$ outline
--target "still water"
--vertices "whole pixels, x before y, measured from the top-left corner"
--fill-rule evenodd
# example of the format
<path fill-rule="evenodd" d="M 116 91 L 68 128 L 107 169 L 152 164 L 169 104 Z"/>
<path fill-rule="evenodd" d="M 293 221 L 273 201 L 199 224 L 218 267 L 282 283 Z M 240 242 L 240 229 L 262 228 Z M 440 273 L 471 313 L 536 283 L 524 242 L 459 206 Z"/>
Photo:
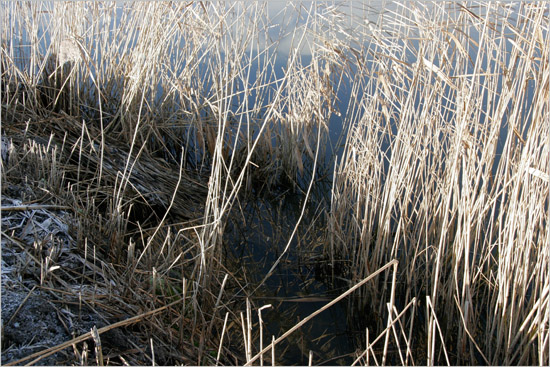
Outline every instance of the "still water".
<path fill-rule="evenodd" d="M 268 198 L 260 198 L 256 201 L 248 203 L 242 212 L 244 216 L 241 220 L 231 221 L 226 228 L 225 235 L 228 242 L 225 248 L 228 262 L 236 271 L 235 275 L 244 280 L 248 290 L 256 290 L 249 296 L 254 310 L 269 304 L 273 306 L 262 311 L 262 318 L 264 322 L 264 343 L 271 340 L 271 336 L 277 337 L 343 292 L 345 288 L 334 285 L 326 272 L 328 262 L 322 258 L 321 244 L 324 236 L 321 210 L 326 203 L 310 203 L 296 235 L 291 241 L 287 252 L 283 254 L 300 214 L 303 196 L 289 192 Z M 326 310 L 297 331 L 276 347 L 277 364 L 289 365 L 291 364 L 306 365 L 311 351 L 316 364 L 352 364 L 351 355 L 355 350 L 358 333 L 347 321 L 346 302 L 343 301 Z M 280 256 L 282 260 L 262 286 L 256 289 Z"/>

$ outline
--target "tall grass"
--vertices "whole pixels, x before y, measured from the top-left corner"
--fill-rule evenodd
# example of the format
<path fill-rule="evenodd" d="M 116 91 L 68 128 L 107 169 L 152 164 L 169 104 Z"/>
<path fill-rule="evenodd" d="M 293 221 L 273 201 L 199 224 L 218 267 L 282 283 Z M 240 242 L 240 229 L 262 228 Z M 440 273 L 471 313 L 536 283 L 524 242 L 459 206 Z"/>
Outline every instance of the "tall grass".
<path fill-rule="evenodd" d="M 146 2 L 117 4 L 113 2 L 17 2 L 2 4 L 2 141 L 10 142 L 11 158 L 2 165 L 2 183 L 31 181 L 48 192 L 48 200 L 69 205 L 77 215 L 76 238 L 86 260 L 92 247 L 103 262 L 121 268 L 118 278 L 122 300 L 137 298 L 141 310 L 158 310 L 179 296 L 184 306 L 171 310 L 173 318 L 159 318 L 149 326 L 165 349 L 177 347 L 186 351 L 178 359 L 165 353 L 163 362 L 216 363 L 209 351 L 219 348 L 218 361 L 239 363 L 221 343 L 221 325 L 233 311 L 234 299 L 224 293 L 229 270 L 223 266 L 222 250 L 225 223 L 235 200 L 248 193 L 274 189 L 282 184 L 302 189 L 322 146 L 314 137 L 324 139 L 332 101 L 327 72 L 334 61 L 334 51 L 322 51 L 313 64 L 303 64 L 297 51 L 285 62 L 286 72 L 277 74 L 280 41 L 290 35 L 295 50 L 323 42 L 312 21 L 295 29 L 292 36 L 283 27 L 273 40 L 267 33 L 275 26 L 267 15 L 266 3 L 186 3 Z M 38 150 L 44 153 L 36 157 L 26 152 L 28 139 L 43 143 Z M 40 169 L 22 181 L 20 175 L 27 175 L 28 159 L 37 159 Z M 282 12 L 299 12 L 313 18 L 318 8 L 299 9 L 289 5 Z M 52 183 L 44 186 L 40 177 L 50 173 Z M 96 298 L 94 294 L 72 294 L 73 298 Z M 282 20 L 287 24 L 296 17 Z M 135 309 L 131 301 L 127 309 Z"/>
<path fill-rule="evenodd" d="M 340 113 L 346 142 L 335 167 L 323 249 L 331 260 L 334 278 L 351 286 L 329 306 L 353 292 L 362 294 L 350 303 L 350 312 L 366 325 L 366 347 L 358 352 L 356 362 L 419 364 L 454 363 L 523 364 L 548 362 L 550 302 L 548 213 L 550 134 L 549 6 L 543 2 L 514 5 L 486 3 L 400 3 L 379 11 L 376 21 L 370 5 L 349 2 L 354 14 L 369 15 L 368 19 L 347 15 L 336 5 L 289 3 L 272 19 L 266 3 L 250 2 L 76 2 L 15 2 L 3 4 L 1 44 L 2 90 L 2 141 L 12 140 L 10 159 L 2 163 L 2 183 L 27 181 L 47 192 L 48 200 L 70 206 L 77 217 L 76 237 L 86 260 L 92 247 L 103 265 L 122 287 L 113 299 L 139 320 L 154 316 L 147 324 L 147 347 L 166 363 L 247 363 L 276 361 L 275 345 L 313 317 L 309 317 L 265 346 L 261 318 L 255 324 L 250 303 L 240 300 L 234 293 L 254 296 L 250 286 L 235 277 L 224 261 L 225 225 L 251 193 L 290 189 L 302 193 L 305 200 L 298 221 L 278 262 L 287 251 L 301 221 L 328 143 L 329 120 Z M 335 265 L 343 260 L 351 265 L 344 271 Z M 74 296 L 95 301 L 95 293 Z M 347 101 L 337 100 L 343 92 L 351 94 Z M 291 51 L 280 53 L 289 41 Z"/>
<path fill-rule="evenodd" d="M 424 330 L 427 341 L 408 340 L 428 354 L 424 363 L 548 364 L 549 344 L 549 180 L 550 127 L 549 68 L 550 43 L 548 4 L 534 3 L 516 5 L 480 4 L 419 4 L 403 3 L 376 27 L 371 27 L 372 43 L 359 51 L 364 64 L 359 66 L 357 104 L 349 107 L 350 129 L 343 156 L 336 167 L 330 221 L 328 253 L 350 259 L 353 276 L 358 280 L 392 259 L 399 259 L 399 304 L 406 305 L 414 298 L 428 303 L 425 324 L 414 324 Z M 386 314 L 385 295 L 389 290 L 382 278 L 365 292 L 366 309 L 381 315 Z M 384 330 L 381 319 L 376 330 Z"/>

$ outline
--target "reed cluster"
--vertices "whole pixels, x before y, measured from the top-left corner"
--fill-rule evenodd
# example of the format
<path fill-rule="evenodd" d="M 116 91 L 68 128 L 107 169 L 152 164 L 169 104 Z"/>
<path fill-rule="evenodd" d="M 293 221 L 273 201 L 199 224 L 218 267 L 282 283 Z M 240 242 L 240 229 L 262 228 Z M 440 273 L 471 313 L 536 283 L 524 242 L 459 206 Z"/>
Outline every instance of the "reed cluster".
<path fill-rule="evenodd" d="M 548 3 L 503 4 L 491 3 L 402 3 L 377 11 L 367 4 L 350 2 L 351 12 L 335 5 L 287 3 L 277 15 L 268 14 L 268 2 L 15 2 L 2 4 L 1 60 L 2 182 L 2 215 L 10 211 L 42 210 L 41 217 L 60 209 L 72 224 L 65 230 L 76 264 L 51 254 L 59 247 L 53 235 L 28 251 L 42 234 L 24 229 L 44 227 L 44 221 L 15 215 L 9 220 L 35 224 L 2 227 L 2 247 L 33 260 L 40 275 L 40 287 L 68 309 L 77 304 L 103 316 L 104 326 L 14 362 L 34 361 L 72 346 L 75 363 L 87 363 L 86 339 L 93 340 L 97 364 L 230 364 L 277 363 L 276 345 L 322 311 L 354 293 L 348 309 L 367 331 L 354 357 L 356 363 L 393 364 L 548 364 L 550 340 L 550 233 L 548 229 L 550 173 L 550 32 Z M 277 338 L 265 340 L 261 312 L 269 306 L 249 300 L 272 273 L 292 244 L 325 166 L 331 167 L 329 125 L 338 116 L 345 136 L 335 163 L 329 201 L 322 214 L 327 225 L 315 248 L 322 247 L 333 280 L 345 284 L 349 289 Z M 300 194 L 302 205 L 288 243 L 260 284 L 248 284 L 231 269 L 224 255 L 228 219 L 239 220 L 243 203 L 263 194 L 288 190 Z M 101 338 L 114 328 L 133 332 L 131 352 L 114 348 L 103 356 Z M 40 201 L 44 207 L 27 206 Z"/>
<path fill-rule="evenodd" d="M 547 364 L 549 356 L 549 174 L 550 132 L 549 59 L 550 54 L 548 4 L 538 3 L 507 5 L 484 3 L 473 5 L 459 4 L 399 4 L 378 28 L 372 27 L 372 42 L 357 52 L 357 78 L 353 80 L 354 102 L 346 113 L 350 128 L 343 155 L 337 165 L 334 175 L 327 253 L 334 258 L 343 257 L 350 260 L 350 273 L 355 283 L 394 258 L 399 260 L 396 298 L 401 308 L 416 301 L 416 312 L 409 311 L 400 319 L 402 334 L 393 330 L 392 341 L 400 352 L 394 356 L 396 364 L 419 362 L 418 348 L 425 354 L 422 364 Z M 355 312 L 396 317 L 386 304 L 390 293 L 389 279 L 378 278 L 364 289 L 364 296 Z M 387 317 L 381 317 L 368 332 L 385 332 Z M 376 348 L 368 343 L 363 358 L 375 357 Z M 408 336 L 414 322 L 415 333 Z"/>
<path fill-rule="evenodd" d="M 76 276 L 67 262 L 47 263 L 63 275 L 41 278 L 40 286 L 61 290 L 65 304 L 86 304 L 89 312 L 103 311 L 105 322 L 124 314 L 145 325 L 135 345 L 142 352 L 138 358 L 119 351 L 113 363 L 236 363 L 246 360 L 234 352 L 242 347 L 235 304 L 244 305 L 244 299 L 225 292 L 226 286 L 243 292 L 245 288 L 224 265 L 222 250 L 225 224 L 236 199 L 286 186 L 295 191 L 304 188 L 304 177 L 311 175 L 312 157 L 323 155 L 321 141 L 326 138 L 326 125 L 332 100 L 328 74 L 335 58 L 332 51 L 323 51 L 313 64 L 303 63 L 297 51 L 289 58 L 279 55 L 278 46 L 282 39 L 290 39 L 296 49 L 323 42 L 310 21 L 289 35 L 284 26 L 273 37 L 268 31 L 275 26 L 267 15 L 267 3 L 214 3 L 17 2 L 2 4 L 1 64 L 2 68 L 2 196 L 8 198 L 23 195 L 20 211 L 39 209 L 26 203 L 40 201 L 48 208 L 73 212 L 70 229 L 71 247 L 82 269 Z M 34 240 L 25 231 L 2 232 L 3 247 Z M 72 341 L 77 362 L 86 363 L 83 338 L 75 337 Z M 53 346 L 15 362 L 36 361 L 62 349 Z M 283 11 L 310 14 L 318 9 L 299 9 L 290 4 Z M 44 270 L 45 254 L 32 253 L 34 261 Z M 2 214 L 13 211 L 13 200 L 8 200 Z M 87 334 L 99 346 L 103 329 L 97 335 Z M 46 250 L 54 246 L 54 240 L 42 243 Z M 297 17 L 283 17 L 286 25 Z M 232 321 L 226 330 L 225 323 L 230 315 Z M 11 215 L 10 221 L 24 220 Z M 287 68 L 281 75 L 277 68 Z"/>

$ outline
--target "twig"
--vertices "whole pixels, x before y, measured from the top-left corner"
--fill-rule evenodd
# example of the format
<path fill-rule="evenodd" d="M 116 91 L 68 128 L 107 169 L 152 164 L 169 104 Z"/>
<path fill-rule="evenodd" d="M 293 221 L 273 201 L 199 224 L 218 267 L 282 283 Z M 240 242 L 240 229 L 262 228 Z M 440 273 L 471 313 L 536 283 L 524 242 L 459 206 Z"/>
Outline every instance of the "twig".
<path fill-rule="evenodd" d="M 102 349 L 101 339 L 96 326 L 95 327 L 95 324 L 91 330 L 91 334 L 95 344 L 96 356 L 96 362 L 97 362 L 99 366 L 104 366 L 104 361 Z"/>
<path fill-rule="evenodd" d="M 11 324 L 11 323 L 22 307 L 26 302 L 34 290 L 36 289 L 37 285 L 35 285 L 28 293 L 24 299 L 21 303 L 17 308 L 6 324 L 2 327 L 6 327 Z"/>
<path fill-rule="evenodd" d="M 32 204 L 34 205 L 29 205 L 7 206 L 1 206 L 0 211 L 20 211 L 43 210 L 72 210 L 71 206 L 59 205 L 36 204 Z"/>
<path fill-rule="evenodd" d="M 227 312 L 225 316 L 222 332 L 220 339 L 220 342 L 217 355 L 216 362 L 216 366 L 218 365 L 220 361 L 220 357 L 222 348 L 223 340 L 226 329 L 227 322 L 228 320 L 229 312 Z"/>

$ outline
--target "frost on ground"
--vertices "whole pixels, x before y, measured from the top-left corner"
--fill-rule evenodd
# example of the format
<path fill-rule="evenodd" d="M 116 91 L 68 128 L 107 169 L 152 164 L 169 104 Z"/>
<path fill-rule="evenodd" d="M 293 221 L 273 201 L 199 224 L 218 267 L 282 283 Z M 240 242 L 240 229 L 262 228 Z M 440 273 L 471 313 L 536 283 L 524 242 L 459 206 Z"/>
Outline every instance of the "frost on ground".
<path fill-rule="evenodd" d="M 101 275 L 91 264 L 82 257 L 70 233 L 70 229 L 73 218 L 70 212 L 51 206 L 33 204 L 24 206 L 21 200 L 2 195 L 1 277 L 2 365 L 12 362 L 27 364 L 37 357 L 18 362 L 23 358 L 63 343 L 88 332 L 94 327 L 99 328 L 128 317 L 125 313 L 115 309 L 108 313 L 104 312 L 103 298 L 108 297 L 102 289 L 92 285 L 91 280 Z M 37 361 L 36 365 L 85 364 L 88 358 L 95 364 L 94 341 L 90 339 Z M 120 357 L 120 352 L 128 352 L 135 348 L 135 338 L 119 329 L 114 329 L 101 335 L 103 354 L 108 358 Z M 21 192 L 18 187 L 8 187 L 6 192 L 16 195 Z"/>

